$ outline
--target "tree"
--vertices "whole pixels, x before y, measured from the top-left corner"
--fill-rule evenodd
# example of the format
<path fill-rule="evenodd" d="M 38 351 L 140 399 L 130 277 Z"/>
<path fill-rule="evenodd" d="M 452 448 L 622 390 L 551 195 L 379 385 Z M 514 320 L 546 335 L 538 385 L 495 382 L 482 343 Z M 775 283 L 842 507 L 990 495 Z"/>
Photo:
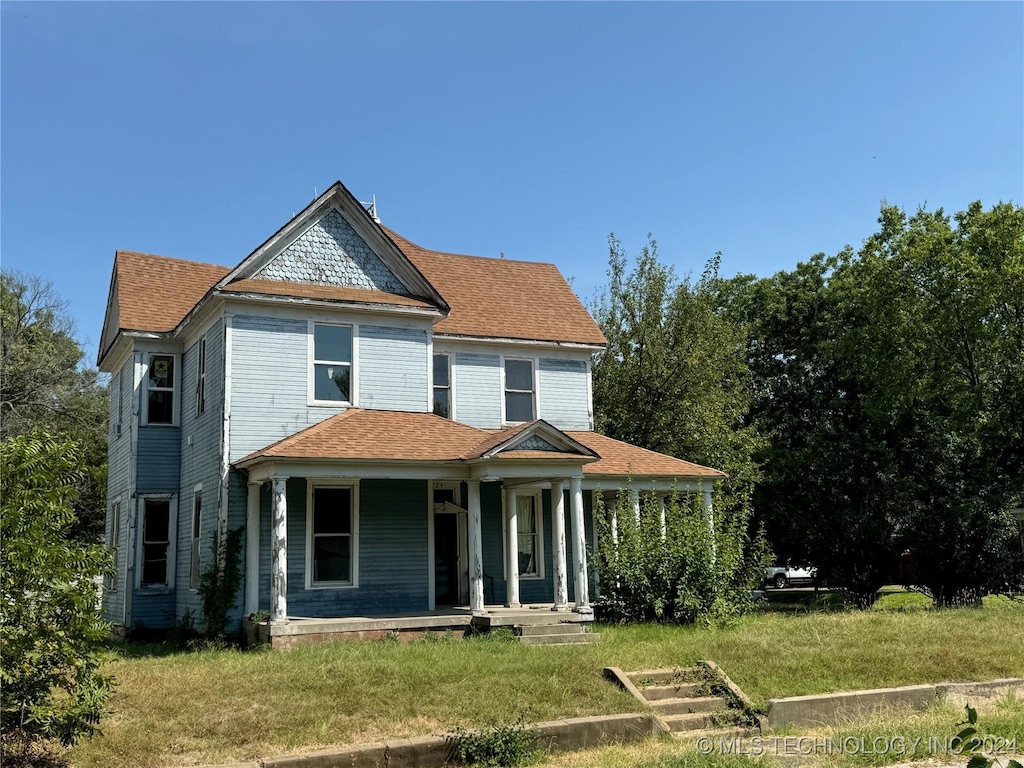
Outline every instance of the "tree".
<path fill-rule="evenodd" d="M 50 740 L 67 746 L 95 730 L 112 683 L 100 671 L 99 643 L 106 637 L 108 625 L 98 617 L 96 577 L 111 572 L 110 557 L 103 546 L 70 541 L 66 535 L 76 519 L 72 504 L 81 474 L 79 449 L 73 441 L 39 432 L 9 438 L 0 445 L 0 591 L 0 722 L 3 756 L 13 762 Z"/>
<path fill-rule="evenodd" d="M 67 303 L 56 294 L 51 283 L 40 278 L 6 270 L 0 274 L 0 440 L 42 429 L 70 436 L 81 445 L 84 472 L 79 479 L 79 493 L 75 501 L 76 521 L 69 534 L 80 541 L 98 541 L 103 534 L 106 487 L 108 396 L 96 370 L 81 366 L 84 354 L 74 335 L 74 326 L 67 312 Z"/>

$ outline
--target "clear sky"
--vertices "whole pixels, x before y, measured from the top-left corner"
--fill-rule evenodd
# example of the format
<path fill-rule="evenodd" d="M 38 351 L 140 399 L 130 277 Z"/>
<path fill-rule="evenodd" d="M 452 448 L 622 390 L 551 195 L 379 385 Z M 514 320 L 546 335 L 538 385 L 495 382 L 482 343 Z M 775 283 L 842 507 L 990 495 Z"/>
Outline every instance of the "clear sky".
<path fill-rule="evenodd" d="M 33 3 L 4 1 L 0 6 L 0 241 L 3 266 L 49 277 L 70 305 L 92 360 L 101 328 L 114 252 L 119 247 L 233 266 L 336 179 L 365 201 L 375 194 L 383 222 L 420 245 L 441 250 L 555 262 L 586 302 L 603 283 L 609 231 L 635 254 L 650 231 L 679 274 L 698 273 L 715 250 L 723 253 L 722 273 L 772 274 L 814 254 L 860 243 L 875 227 L 880 202 L 960 211 L 974 200 L 1024 202 L 1024 3 L 177 3 Z"/>

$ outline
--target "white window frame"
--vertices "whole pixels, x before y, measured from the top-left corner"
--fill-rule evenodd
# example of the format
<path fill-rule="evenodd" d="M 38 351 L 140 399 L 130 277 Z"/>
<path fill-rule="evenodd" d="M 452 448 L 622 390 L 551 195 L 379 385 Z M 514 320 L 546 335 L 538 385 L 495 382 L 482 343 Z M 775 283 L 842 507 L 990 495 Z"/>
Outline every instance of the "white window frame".
<path fill-rule="evenodd" d="M 307 405 L 312 406 L 345 407 L 353 407 L 357 406 L 358 376 L 356 361 L 358 357 L 358 324 L 347 322 L 328 322 L 313 320 L 308 320 L 307 363 Z M 347 327 L 351 329 L 352 344 L 351 349 L 351 362 L 340 361 L 318 360 L 315 355 L 315 326 L 326 326 Z M 349 400 L 345 401 L 337 400 L 317 400 L 315 396 L 315 368 L 317 364 L 348 365 L 350 370 L 349 393 Z"/>
<path fill-rule="evenodd" d="M 196 404 L 196 418 L 201 416 L 205 413 L 206 395 L 206 376 L 207 354 L 207 336 L 205 333 L 198 341 L 196 345 L 198 354 L 197 365 Z"/>
<path fill-rule="evenodd" d="M 531 371 L 532 389 L 530 393 L 532 397 L 532 417 L 529 421 L 537 420 L 539 411 L 539 382 L 538 371 L 539 367 L 537 358 L 518 356 L 510 356 L 502 355 L 500 360 L 501 396 L 501 416 L 503 425 L 508 426 L 528 423 L 528 421 L 512 421 L 508 419 L 506 395 L 510 392 L 522 393 L 528 390 L 508 389 L 506 378 L 506 362 L 511 361 L 527 362 L 531 364 Z"/>
<path fill-rule="evenodd" d="M 545 576 L 544 508 L 542 490 L 534 488 L 516 489 L 516 497 L 528 496 L 533 498 L 536 517 L 537 531 L 535 532 L 537 544 L 536 554 L 537 568 L 537 574 L 519 574 L 519 580 L 543 580 Z M 505 493 L 502 492 L 502 539 L 503 573 L 508 573 L 508 551 L 507 512 L 505 508 Z M 517 516 L 517 531 L 522 535 Z"/>
<path fill-rule="evenodd" d="M 189 586 L 192 591 L 198 591 L 201 570 L 201 548 L 203 503 L 202 498 L 202 483 L 197 483 L 193 489 L 191 511 L 191 540 Z M 199 502 L 198 507 L 198 522 L 197 519 L 197 501 Z"/>
<path fill-rule="evenodd" d="M 305 558 L 305 586 L 306 590 L 319 589 L 351 589 L 358 588 L 359 574 L 359 483 L 354 479 L 318 481 L 307 480 Z M 352 517 L 350 538 L 351 542 L 351 581 L 314 582 L 313 550 L 314 536 L 313 525 L 314 500 L 315 490 L 324 488 L 335 489 L 349 489 L 351 494 L 351 513 Z"/>
<path fill-rule="evenodd" d="M 108 535 L 108 550 L 110 554 L 116 571 L 105 579 L 105 588 L 107 592 L 117 593 L 120 573 L 118 566 L 118 554 L 120 547 L 121 507 L 122 503 L 120 495 L 111 501 L 111 517 L 110 528 Z"/>
<path fill-rule="evenodd" d="M 145 411 L 144 423 L 148 426 L 159 427 L 175 427 L 179 426 L 181 369 L 179 353 L 152 351 L 146 353 L 146 360 L 142 377 L 146 390 L 143 404 Z M 170 422 L 151 422 L 149 416 L 149 403 L 150 381 L 149 373 L 153 357 L 172 357 L 175 375 L 172 387 L 168 388 L 154 388 L 154 391 L 172 391 L 172 416 Z"/>
<path fill-rule="evenodd" d="M 445 418 L 450 420 L 454 420 L 454 397 L 453 376 L 452 353 L 445 351 L 438 352 L 434 351 L 431 356 L 431 371 L 432 377 L 431 400 L 431 412 L 433 412 L 435 402 L 434 395 L 438 389 L 445 389 L 448 393 L 448 414 Z M 434 357 L 443 356 L 447 359 L 448 379 L 448 385 L 439 385 L 433 378 Z"/>
<path fill-rule="evenodd" d="M 127 386 L 129 375 L 133 368 L 126 364 L 121 367 L 118 376 L 118 392 L 117 415 L 117 423 L 115 431 L 116 437 L 120 438 L 123 428 L 123 421 L 125 393 L 129 390 Z"/>
<path fill-rule="evenodd" d="M 148 494 L 140 494 L 138 500 L 138 539 L 136 563 L 136 587 L 147 592 L 167 592 L 174 588 L 175 580 L 177 522 L 177 494 L 168 494 L 152 493 Z M 166 578 L 166 583 L 142 585 L 145 550 L 145 504 L 147 500 L 161 501 L 168 500 L 168 534 Z"/>

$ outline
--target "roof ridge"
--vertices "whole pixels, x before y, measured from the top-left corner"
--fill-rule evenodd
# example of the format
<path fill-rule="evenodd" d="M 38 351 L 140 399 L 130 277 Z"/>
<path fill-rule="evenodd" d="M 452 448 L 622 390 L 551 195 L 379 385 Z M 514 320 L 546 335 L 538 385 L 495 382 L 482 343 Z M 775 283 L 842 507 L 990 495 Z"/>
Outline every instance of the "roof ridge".
<path fill-rule="evenodd" d="M 385 226 L 380 226 L 391 236 L 397 237 L 409 245 L 426 254 L 432 254 L 449 257 L 517 264 L 525 264 L 533 266 L 546 266 L 553 267 L 557 270 L 557 265 L 551 262 L 522 259 L 511 259 L 501 256 L 486 256 L 442 251 L 425 247 L 414 242 Z"/>
<path fill-rule="evenodd" d="M 207 267 L 213 267 L 229 270 L 233 268 L 225 265 L 199 261 L 152 253 L 125 249 L 117 249 L 115 252 L 115 258 L 122 255 L 137 256 L 160 259 L 186 264 Z"/>

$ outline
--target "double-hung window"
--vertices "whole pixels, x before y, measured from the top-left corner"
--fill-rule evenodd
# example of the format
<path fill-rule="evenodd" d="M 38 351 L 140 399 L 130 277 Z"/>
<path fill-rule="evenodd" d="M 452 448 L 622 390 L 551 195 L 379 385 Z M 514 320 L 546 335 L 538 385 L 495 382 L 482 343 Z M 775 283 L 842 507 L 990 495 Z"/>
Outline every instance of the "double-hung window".
<path fill-rule="evenodd" d="M 509 423 L 532 421 L 535 417 L 533 361 L 520 359 L 506 359 L 504 364 L 505 384 L 504 396 L 505 400 L 505 421 Z"/>
<path fill-rule="evenodd" d="M 151 354 L 149 358 L 147 390 L 148 394 L 147 423 L 152 424 L 165 424 L 169 425 L 174 423 L 175 366 L 175 356 L 168 354 Z"/>
<path fill-rule="evenodd" d="M 196 404 L 196 417 L 201 416 L 205 411 L 206 377 L 206 362 L 207 352 L 206 336 L 204 335 L 197 343 L 198 358 L 197 365 Z"/>
<path fill-rule="evenodd" d="M 171 500 L 167 498 L 143 498 L 142 560 L 141 579 L 141 587 L 169 587 L 170 583 Z"/>
<path fill-rule="evenodd" d="M 118 552 L 120 545 L 121 509 L 121 501 L 118 499 L 113 502 L 111 506 L 111 523 L 108 541 L 108 550 L 114 563 L 116 568 L 118 561 Z M 118 587 L 117 570 L 115 573 L 106 575 L 105 584 L 107 591 L 112 592 L 116 592 Z"/>
<path fill-rule="evenodd" d="M 351 325 L 313 324 L 312 344 L 313 348 L 312 361 L 312 399 L 317 402 L 332 403 L 352 403 L 352 369 L 353 331 Z"/>
<path fill-rule="evenodd" d="M 539 513 L 536 495 L 516 495 L 516 506 L 518 541 L 518 571 L 520 576 L 541 576 L 541 547 Z"/>
<path fill-rule="evenodd" d="M 452 399 L 451 395 L 450 356 L 445 353 L 433 354 L 433 413 L 446 418 L 451 418 L 451 407 Z"/>
<path fill-rule="evenodd" d="M 308 582 L 310 586 L 355 586 L 358 565 L 357 541 L 358 529 L 354 486 L 314 486 L 311 491 L 311 508 L 308 524 L 309 535 L 308 546 Z"/>

